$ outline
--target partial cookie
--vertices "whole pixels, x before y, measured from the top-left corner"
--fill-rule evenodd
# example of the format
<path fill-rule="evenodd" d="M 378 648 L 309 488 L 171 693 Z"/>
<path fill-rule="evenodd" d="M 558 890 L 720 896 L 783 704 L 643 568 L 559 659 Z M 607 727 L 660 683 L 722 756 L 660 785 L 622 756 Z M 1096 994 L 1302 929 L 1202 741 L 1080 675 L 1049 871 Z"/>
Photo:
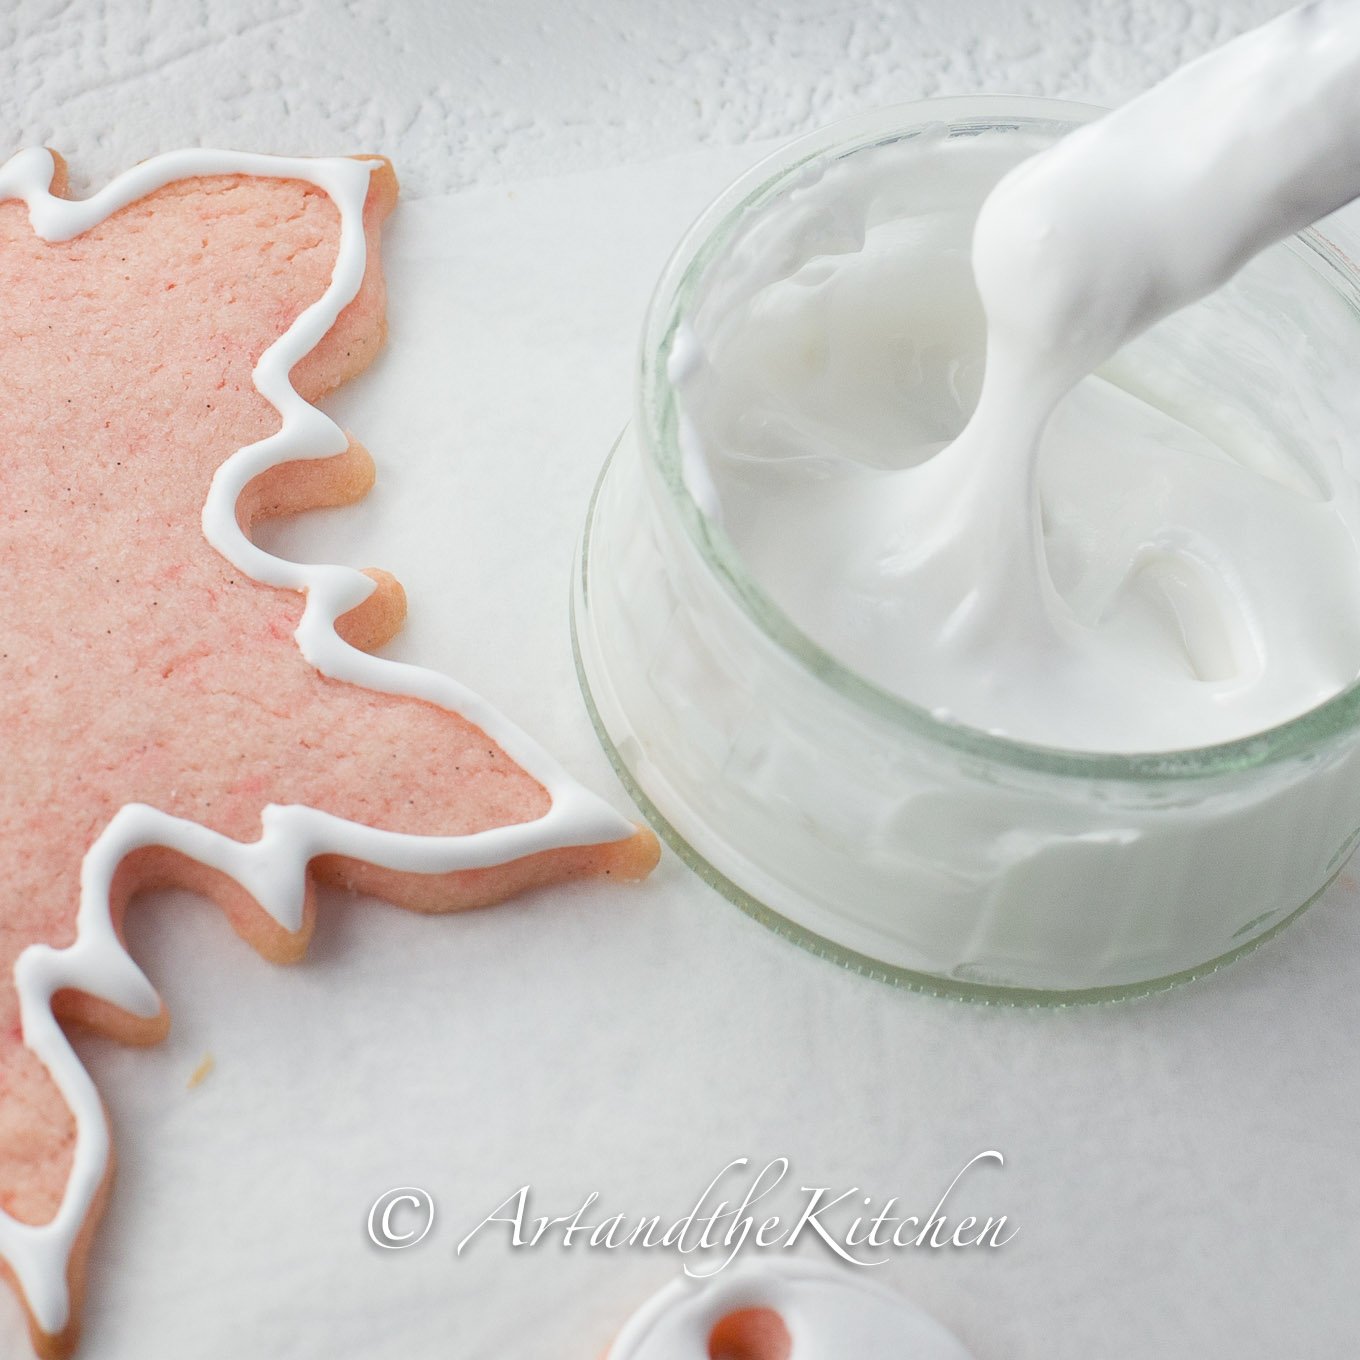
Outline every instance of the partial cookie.
<path fill-rule="evenodd" d="M 570 779 L 520 731 L 447 677 L 366 655 L 395 632 L 405 609 L 399 586 L 387 575 L 280 562 L 249 541 L 253 520 L 362 497 L 373 477 L 369 455 L 309 404 L 367 366 L 385 337 L 378 231 L 397 194 L 391 166 L 379 159 L 298 160 L 198 151 L 155 157 L 85 201 L 66 201 L 60 159 L 36 149 L 0 167 L 0 284 L 7 303 L 0 352 L 7 387 L 0 414 L 0 557 L 11 588 L 0 597 L 0 723 L 8 736 L 0 808 L 5 872 L 0 894 L 0 1261 L 22 1291 L 40 1353 L 63 1355 L 72 1346 L 83 1259 L 111 1163 L 103 1107 L 57 1022 L 81 1022 L 134 1043 L 162 1037 L 168 1019 L 153 988 L 121 947 L 120 921 L 129 897 L 144 887 L 181 885 L 215 898 L 243 938 L 276 961 L 300 956 L 312 929 L 314 882 L 339 883 L 426 912 L 489 904 L 531 886 L 586 875 L 640 878 L 657 862 L 657 843 Z"/>
<path fill-rule="evenodd" d="M 705 1281 L 682 1277 L 658 1293 L 631 1318 L 601 1360 L 850 1360 L 972 1360 L 956 1337 L 916 1306 L 868 1278 L 856 1267 L 837 1268 L 800 1261 L 783 1261 L 777 1265 L 735 1266 Z"/>

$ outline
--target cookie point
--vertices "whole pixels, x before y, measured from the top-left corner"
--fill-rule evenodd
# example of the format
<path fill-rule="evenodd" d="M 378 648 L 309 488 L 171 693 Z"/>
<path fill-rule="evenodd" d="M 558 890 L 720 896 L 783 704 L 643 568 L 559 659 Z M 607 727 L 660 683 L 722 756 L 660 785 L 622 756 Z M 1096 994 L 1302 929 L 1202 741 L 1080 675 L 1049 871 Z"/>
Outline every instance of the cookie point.
<path fill-rule="evenodd" d="M 379 207 L 385 216 L 395 203 L 400 189 L 399 181 L 392 162 L 385 156 L 373 154 L 360 154 L 351 158 L 371 164 L 370 179 L 367 200 L 369 207 Z"/>
<path fill-rule="evenodd" d="M 640 880 L 648 876 L 659 862 L 661 849 L 659 840 L 650 827 L 642 823 L 636 823 L 634 835 L 625 844 L 630 847 L 631 852 L 625 865 L 623 876 Z"/>
<path fill-rule="evenodd" d="M 49 193 L 56 197 L 68 197 L 69 174 L 67 162 L 61 153 L 50 147 L 44 148 L 52 160 L 52 171 L 49 186 Z"/>

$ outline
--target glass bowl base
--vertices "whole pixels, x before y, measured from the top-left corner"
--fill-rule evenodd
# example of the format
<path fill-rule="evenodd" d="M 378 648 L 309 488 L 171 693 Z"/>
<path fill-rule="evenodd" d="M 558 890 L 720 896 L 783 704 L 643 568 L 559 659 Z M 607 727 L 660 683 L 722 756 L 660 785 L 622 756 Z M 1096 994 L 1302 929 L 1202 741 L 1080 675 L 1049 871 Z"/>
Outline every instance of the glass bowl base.
<path fill-rule="evenodd" d="M 1050 988 L 1000 984 L 914 970 L 871 956 L 791 919 L 773 894 L 751 891 L 732 875 L 742 875 L 742 856 L 735 846 L 702 853 L 692 841 L 713 839 L 711 827 L 703 825 L 650 762 L 619 701 L 589 618 L 592 535 L 600 493 L 616 460 L 617 448 L 605 466 L 592 501 L 573 574 L 570 617 L 573 652 L 582 696 L 600 743 L 624 786 L 653 829 L 697 877 L 762 925 L 811 953 L 867 977 L 915 992 L 981 1004 L 1054 1008 L 1129 1000 L 1162 991 L 1207 975 L 1253 951 L 1300 917 L 1329 887 L 1350 857 L 1343 855 L 1321 887 L 1287 914 L 1267 913 L 1274 919 L 1236 946 L 1191 967 L 1127 984 L 1071 988 Z M 701 835 L 680 829 L 693 823 Z"/>

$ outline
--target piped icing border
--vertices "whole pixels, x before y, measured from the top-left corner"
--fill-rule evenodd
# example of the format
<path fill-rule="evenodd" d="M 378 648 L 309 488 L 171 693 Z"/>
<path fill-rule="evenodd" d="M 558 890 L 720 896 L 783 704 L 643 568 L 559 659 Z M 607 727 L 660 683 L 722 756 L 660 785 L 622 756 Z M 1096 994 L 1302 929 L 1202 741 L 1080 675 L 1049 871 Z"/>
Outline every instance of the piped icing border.
<path fill-rule="evenodd" d="M 874 1360 L 971 1360 L 971 1355 L 956 1336 L 918 1306 L 865 1275 L 863 1267 L 839 1267 L 798 1258 L 736 1267 L 720 1275 L 696 1279 L 683 1275 L 658 1291 L 629 1319 L 601 1360 L 708 1360 L 710 1336 L 723 1317 L 750 1309 L 769 1309 L 777 1314 L 789 1333 L 792 1360 L 829 1360 L 833 1357 L 870 1357 Z"/>
<path fill-rule="evenodd" d="M 546 850 L 627 839 L 636 828 L 577 783 L 528 736 L 468 689 L 438 672 L 365 654 L 341 640 L 334 621 L 372 594 L 374 582 L 352 567 L 291 563 L 251 543 L 236 518 L 238 498 L 251 479 L 283 462 L 342 454 L 349 442 L 336 423 L 294 391 L 289 377 L 295 363 L 317 346 L 361 287 L 367 263 L 363 211 L 374 162 L 347 158 L 305 159 L 211 150 L 185 150 L 155 157 L 120 175 L 87 200 L 69 200 L 50 194 L 57 165 L 50 151 L 33 147 L 0 166 L 0 200 L 22 199 L 36 235 L 52 243 L 72 239 L 133 202 L 176 180 L 220 174 L 304 180 L 329 195 L 340 213 L 339 247 L 329 286 L 262 355 L 253 372 L 254 386 L 282 417 L 277 433 L 237 450 L 216 472 L 201 516 L 205 537 L 231 563 L 259 583 L 305 592 L 305 608 L 295 636 L 303 656 L 323 674 L 375 690 L 424 699 L 461 715 L 480 728 L 550 793 L 550 808 L 539 820 L 458 836 L 420 836 L 374 829 L 299 804 L 265 806 L 260 840 L 243 843 L 143 804 L 124 805 L 83 858 L 76 940 L 63 950 L 36 944 L 25 949 L 14 965 L 24 1043 L 46 1066 L 76 1120 L 76 1141 L 71 1174 L 56 1216 L 44 1225 L 25 1224 L 0 1211 L 0 1256 L 10 1265 L 40 1330 L 58 1335 L 71 1319 L 68 1274 L 71 1252 L 105 1175 L 111 1143 L 102 1101 L 52 1012 L 51 999 L 60 989 L 75 988 L 147 1019 L 158 1015 L 161 1001 L 150 981 L 122 947 L 110 917 L 110 892 L 115 871 L 127 854 L 150 845 L 171 848 L 236 880 L 288 932 L 302 925 L 307 865 L 318 854 L 341 854 L 397 871 L 437 873 L 492 866 Z"/>

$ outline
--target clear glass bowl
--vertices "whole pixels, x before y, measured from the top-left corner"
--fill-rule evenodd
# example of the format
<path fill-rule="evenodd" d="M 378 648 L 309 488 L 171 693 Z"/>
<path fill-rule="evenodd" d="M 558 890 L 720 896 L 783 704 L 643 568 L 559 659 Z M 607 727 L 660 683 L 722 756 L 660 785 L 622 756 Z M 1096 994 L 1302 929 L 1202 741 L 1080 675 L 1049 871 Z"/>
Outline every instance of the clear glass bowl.
<path fill-rule="evenodd" d="M 900 106 L 797 140 L 736 182 L 693 225 L 662 274 L 645 323 L 635 417 L 608 459 L 589 509 L 574 586 L 573 632 L 582 687 L 600 737 L 622 778 L 657 831 L 704 880 L 770 928 L 853 969 L 905 986 L 989 1001 L 1052 1004 L 1113 999 L 1161 988 L 1206 972 L 1255 946 L 1300 914 L 1337 873 L 1360 837 L 1360 684 L 1288 723 L 1231 744 L 1154 754 L 1100 754 L 1041 748 L 944 721 L 855 675 L 800 632 L 752 580 L 721 528 L 693 500 L 682 477 L 667 359 L 676 328 L 735 232 L 817 163 L 921 136 L 1012 138 L 1017 158 L 1100 113 L 1085 105 L 1005 97 L 967 97 Z M 1224 336 L 1232 361 L 1189 376 L 1229 408 L 1257 403 L 1252 420 L 1278 422 L 1278 437 L 1298 440 L 1315 412 L 1342 426 L 1344 475 L 1360 477 L 1360 404 L 1336 406 L 1360 369 L 1360 277 L 1338 248 L 1311 231 L 1271 249 L 1224 291 L 1149 333 L 1145 373 L 1173 351 L 1178 324 Z M 1262 402 L 1262 378 L 1288 376 L 1290 400 Z"/>

